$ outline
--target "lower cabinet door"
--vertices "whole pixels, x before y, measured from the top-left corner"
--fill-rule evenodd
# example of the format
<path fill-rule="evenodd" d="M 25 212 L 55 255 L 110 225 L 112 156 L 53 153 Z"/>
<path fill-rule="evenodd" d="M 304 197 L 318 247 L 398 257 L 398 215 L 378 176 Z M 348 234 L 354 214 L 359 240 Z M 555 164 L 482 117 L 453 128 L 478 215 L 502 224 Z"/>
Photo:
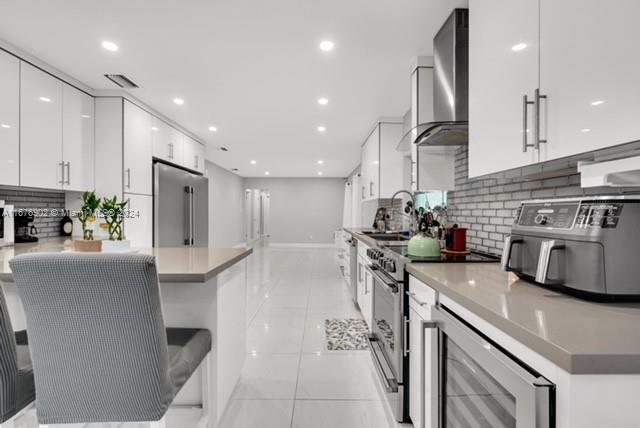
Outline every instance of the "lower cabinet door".
<path fill-rule="evenodd" d="M 138 248 L 151 248 L 153 245 L 153 196 L 124 193 L 124 199 L 129 201 L 128 214 L 125 218 L 124 224 L 125 228 L 124 230 L 126 238 L 131 241 L 131 246 Z"/>
<path fill-rule="evenodd" d="M 410 308 L 410 351 L 409 355 L 410 385 L 409 384 L 410 391 L 409 414 L 415 428 L 424 428 L 423 412 L 424 370 L 422 366 L 423 356 L 422 324 L 423 320 L 416 311 Z"/>
<path fill-rule="evenodd" d="M 410 306 L 410 321 L 409 338 L 410 342 L 409 365 L 410 374 L 409 391 L 410 396 L 409 405 L 409 414 L 415 428 L 438 428 L 437 409 L 438 404 L 437 373 L 437 330 L 425 324 L 427 321 Z"/>

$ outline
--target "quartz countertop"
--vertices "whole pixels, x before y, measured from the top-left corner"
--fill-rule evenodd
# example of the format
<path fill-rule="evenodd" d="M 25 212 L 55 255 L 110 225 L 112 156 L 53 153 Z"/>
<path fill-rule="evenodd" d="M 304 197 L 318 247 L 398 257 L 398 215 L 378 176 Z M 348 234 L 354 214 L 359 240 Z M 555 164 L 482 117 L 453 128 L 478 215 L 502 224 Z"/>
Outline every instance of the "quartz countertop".
<path fill-rule="evenodd" d="M 134 250 L 142 254 L 150 254 L 156 257 L 160 282 L 205 282 L 252 254 L 252 248 L 204 248 L 182 247 L 171 248 L 140 248 Z M 71 238 L 61 238 L 45 238 L 36 243 L 15 244 L 14 246 L 0 248 L 0 281 L 12 281 L 12 275 L 8 262 L 15 256 L 20 254 L 38 252 L 56 252 L 73 251 L 73 242 Z"/>
<path fill-rule="evenodd" d="M 594 303 L 553 291 L 522 280 L 513 274 L 501 271 L 498 264 L 476 264 L 417 263 L 407 265 L 407 272 L 536 352 L 571 374 L 640 374 L 640 303 Z"/>
<path fill-rule="evenodd" d="M 386 246 L 407 245 L 408 240 L 404 241 L 388 241 L 378 240 L 364 233 L 366 232 L 373 233 L 373 229 L 369 228 L 344 228 L 345 231 L 350 234 L 354 238 L 362 242 L 366 245 L 372 248 L 378 248 L 376 247 Z"/>

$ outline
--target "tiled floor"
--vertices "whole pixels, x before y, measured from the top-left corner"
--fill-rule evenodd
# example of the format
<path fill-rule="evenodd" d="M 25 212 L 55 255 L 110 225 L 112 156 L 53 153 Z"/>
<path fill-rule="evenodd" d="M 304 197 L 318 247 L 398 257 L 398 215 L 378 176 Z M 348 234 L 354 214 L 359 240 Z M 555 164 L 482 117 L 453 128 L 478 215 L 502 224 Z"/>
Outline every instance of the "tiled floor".
<path fill-rule="evenodd" d="M 347 288 L 334 262 L 335 251 L 331 249 L 269 248 L 256 248 L 249 264 L 249 306 L 248 357 L 246 367 L 230 404 L 220 424 L 221 428 L 390 428 L 376 383 L 368 351 L 326 351 L 324 335 L 324 320 L 328 318 L 361 318 L 353 303 Z"/>

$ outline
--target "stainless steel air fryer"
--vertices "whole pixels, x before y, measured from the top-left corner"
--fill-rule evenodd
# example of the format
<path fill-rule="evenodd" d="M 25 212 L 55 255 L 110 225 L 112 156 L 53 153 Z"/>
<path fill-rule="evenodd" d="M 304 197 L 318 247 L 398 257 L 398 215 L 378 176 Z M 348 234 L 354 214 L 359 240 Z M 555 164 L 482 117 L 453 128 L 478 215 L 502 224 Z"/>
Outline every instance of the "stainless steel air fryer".
<path fill-rule="evenodd" d="M 522 203 L 517 213 L 511 235 L 506 237 L 502 257 L 502 270 L 514 272 L 520 278 L 591 300 L 603 301 L 630 300 L 640 301 L 640 265 L 638 258 L 640 247 L 640 196 L 600 196 L 602 197 L 527 201 Z"/>

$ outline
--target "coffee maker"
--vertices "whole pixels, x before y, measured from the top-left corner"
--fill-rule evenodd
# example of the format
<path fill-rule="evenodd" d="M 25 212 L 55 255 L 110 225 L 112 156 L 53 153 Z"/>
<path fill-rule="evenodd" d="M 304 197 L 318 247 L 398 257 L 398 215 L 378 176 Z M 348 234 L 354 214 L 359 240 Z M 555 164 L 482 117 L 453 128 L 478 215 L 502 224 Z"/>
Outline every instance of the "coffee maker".
<path fill-rule="evenodd" d="M 15 214 L 14 218 L 15 228 L 15 243 L 31 243 L 38 242 L 38 237 L 36 236 L 38 232 L 36 227 L 32 224 L 34 220 L 34 213 L 27 210 L 18 210 Z"/>

